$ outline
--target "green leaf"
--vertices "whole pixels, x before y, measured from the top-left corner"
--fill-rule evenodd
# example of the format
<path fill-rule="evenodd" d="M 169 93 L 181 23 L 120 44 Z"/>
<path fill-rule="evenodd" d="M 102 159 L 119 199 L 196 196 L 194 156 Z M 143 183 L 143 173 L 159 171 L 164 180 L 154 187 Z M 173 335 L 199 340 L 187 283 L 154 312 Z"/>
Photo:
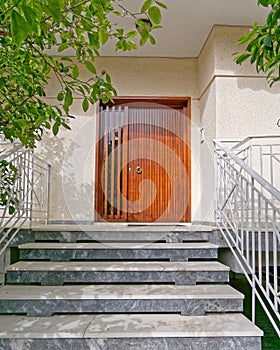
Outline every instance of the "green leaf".
<path fill-rule="evenodd" d="M 138 32 L 134 30 L 132 31 L 131 31 L 126 34 L 126 38 L 133 38 L 138 35 Z"/>
<path fill-rule="evenodd" d="M 31 6 L 22 5 L 22 9 L 24 13 L 25 18 L 34 32 L 39 36 L 41 35 L 41 27 L 39 24 L 39 23 L 41 19 L 41 14 L 38 15 Z"/>
<path fill-rule="evenodd" d="M 270 2 L 270 0 L 258 0 L 258 5 L 261 5 L 265 7 L 269 7 L 268 6 Z"/>
<path fill-rule="evenodd" d="M 10 205 L 9 208 L 9 214 L 12 215 L 15 211 L 15 207 Z"/>
<path fill-rule="evenodd" d="M 136 26 L 143 27 L 145 27 L 146 26 L 143 20 L 139 19 L 135 22 L 136 24 Z"/>
<path fill-rule="evenodd" d="M 67 123 L 63 122 L 60 124 L 65 128 L 69 130 L 71 130 L 71 128 Z"/>
<path fill-rule="evenodd" d="M 153 0 L 146 0 L 143 4 L 141 8 L 141 13 L 144 13 L 151 7 Z"/>
<path fill-rule="evenodd" d="M 84 98 L 82 105 L 83 111 L 86 112 L 87 112 L 87 111 L 89 107 L 89 102 L 87 98 Z"/>
<path fill-rule="evenodd" d="M 102 27 L 99 31 L 99 39 L 102 45 L 106 43 L 109 37 L 108 34 L 107 30 L 103 28 Z"/>
<path fill-rule="evenodd" d="M 17 46 L 20 46 L 27 37 L 29 33 L 30 28 L 28 23 L 17 11 L 13 10 L 12 12 L 11 19 L 11 30 L 12 38 L 14 42 Z"/>
<path fill-rule="evenodd" d="M 251 53 L 251 57 L 250 62 L 251 64 L 255 62 L 258 56 L 259 49 L 258 46 L 255 46 L 252 51 Z"/>
<path fill-rule="evenodd" d="M 154 37 L 151 35 L 150 34 L 149 38 L 152 45 L 156 45 L 156 41 Z"/>
<path fill-rule="evenodd" d="M 66 93 L 65 97 L 64 106 L 63 106 L 65 111 L 67 112 L 69 111 L 69 107 L 72 105 L 73 101 L 72 91 L 68 88 L 66 88 Z"/>
<path fill-rule="evenodd" d="M 242 54 L 238 56 L 235 60 L 236 63 L 239 64 L 240 64 L 244 61 L 250 57 L 250 54 Z"/>
<path fill-rule="evenodd" d="M 79 75 L 79 69 L 77 65 L 74 65 L 72 71 L 72 75 L 73 79 L 77 79 Z"/>
<path fill-rule="evenodd" d="M 81 28 L 81 32 L 79 33 L 83 33 L 85 31 L 89 31 L 89 32 L 93 29 L 93 25 L 91 21 L 90 23 L 88 20 L 81 20 L 81 23 L 83 28 Z"/>
<path fill-rule="evenodd" d="M 145 44 L 149 38 L 150 35 L 147 29 L 146 28 L 142 28 L 144 29 L 140 32 L 142 42 Z"/>
<path fill-rule="evenodd" d="M 140 40 L 140 46 L 141 46 L 145 45 L 149 37 L 145 38 L 142 37 Z"/>
<path fill-rule="evenodd" d="M 272 35 L 269 33 L 265 38 L 264 41 L 264 45 L 267 47 L 271 47 L 269 48 L 273 47 L 272 42 Z"/>
<path fill-rule="evenodd" d="M 154 25 L 151 27 L 151 30 L 164 28 L 163 27 L 162 25 Z"/>
<path fill-rule="evenodd" d="M 66 61 L 73 62 L 73 61 L 70 57 L 64 56 L 60 58 L 62 59 L 60 60 Z"/>
<path fill-rule="evenodd" d="M 84 64 L 86 67 L 91 73 L 96 74 L 96 69 L 93 64 L 89 61 L 85 61 Z"/>
<path fill-rule="evenodd" d="M 155 6 L 153 6 L 149 8 L 148 13 L 149 17 L 153 23 L 158 24 L 161 22 L 161 13 L 159 8 Z"/>
<path fill-rule="evenodd" d="M 62 52 L 63 51 L 69 47 L 69 44 L 67 43 L 61 43 L 63 44 L 59 45 L 58 50 L 58 52 Z"/>
<path fill-rule="evenodd" d="M 111 12 L 117 16 L 122 16 L 121 12 L 117 11 L 115 11 Z"/>
<path fill-rule="evenodd" d="M 106 75 L 106 82 L 110 84 L 111 84 L 111 78 L 109 74 L 107 72 Z"/>
<path fill-rule="evenodd" d="M 155 1 L 157 4 L 158 5 L 163 8 L 166 9 L 168 9 L 167 5 L 162 2 L 158 1 Z"/>
<path fill-rule="evenodd" d="M 64 93 L 63 92 L 59 92 L 61 93 L 58 93 L 57 98 L 58 101 L 63 101 L 64 97 Z"/>
<path fill-rule="evenodd" d="M 88 33 L 89 43 L 90 47 L 95 48 L 99 48 L 100 44 L 99 46 L 98 34 L 96 33 Z"/>
<path fill-rule="evenodd" d="M 243 37 L 238 40 L 238 44 L 241 45 L 248 41 L 248 40 L 252 38 L 253 34 L 254 36 L 256 31 L 254 30 L 252 30 L 250 31 L 243 36 Z"/>
<path fill-rule="evenodd" d="M 48 0 L 48 5 L 47 3 L 44 7 L 47 13 L 49 13 L 53 18 L 56 22 L 58 22 L 60 21 L 62 16 L 61 12 L 63 9 L 64 1 L 62 0 Z"/>
<path fill-rule="evenodd" d="M 55 137 L 58 133 L 59 131 L 59 129 L 60 123 L 56 121 L 53 126 L 52 130 Z"/>

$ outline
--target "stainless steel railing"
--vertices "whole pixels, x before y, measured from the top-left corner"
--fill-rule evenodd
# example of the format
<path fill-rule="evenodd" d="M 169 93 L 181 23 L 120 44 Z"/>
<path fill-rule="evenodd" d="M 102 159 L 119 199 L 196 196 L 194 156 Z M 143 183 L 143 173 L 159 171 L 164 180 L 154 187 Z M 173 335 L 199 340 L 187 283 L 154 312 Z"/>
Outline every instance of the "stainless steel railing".
<path fill-rule="evenodd" d="M 0 193 L 1 197 L 0 208 L 0 256 L 4 253 L 6 249 L 13 240 L 21 228 L 30 227 L 33 221 L 47 222 L 48 206 L 50 165 L 41 159 L 34 155 L 33 150 L 24 148 L 21 144 L 0 141 L 0 178 L 1 188 Z"/>
<path fill-rule="evenodd" d="M 255 322 L 255 304 L 257 296 L 280 338 L 280 331 L 279 327 L 280 317 L 279 309 L 280 299 L 279 278 L 278 274 L 279 266 L 280 238 L 280 191 L 270 183 L 272 176 L 276 174 L 274 167 L 278 166 L 277 144 L 276 137 L 270 146 L 266 137 L 264 145 L 269 148 L 269 162 L 277 162 L 267 169 L 263 168 L 263 172 L 256 166 L 263 164 L 267 152 L 260 144 L 256 147 L 252 144 L 248 145 L 247 142 L 242 142 L 231 148 L 227 147 L 222 141 L 214 140 L 215 147 L 216 185 L 215 211 L 217 224 L 252 287 L 252 318 Z M 258 149 L 258 154 L 253 152 Z M 258 160 L 257 164 L 252 162 Z"/>

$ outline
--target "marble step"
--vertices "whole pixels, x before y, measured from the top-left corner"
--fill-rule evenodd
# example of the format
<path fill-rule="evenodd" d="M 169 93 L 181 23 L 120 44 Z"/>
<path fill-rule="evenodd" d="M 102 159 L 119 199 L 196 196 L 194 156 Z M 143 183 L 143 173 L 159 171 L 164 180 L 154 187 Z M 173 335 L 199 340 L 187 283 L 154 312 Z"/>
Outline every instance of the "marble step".
<path fill-rule="evenodd" d="M 98 283 L 172 283 L 179 285 L 194 285 L 197 283 L 229 282 L 229 267 L 215 261 L 203 262 L 94 262 L 81 262 L 79 261 L 61 262 L 20 261 L 6 267 L 6 279 L 7 283 L 13 283 L 51 285 L 57 285 L 79 283 L 89 284 Z"/>
<path fill-rule="evenodd" d="M 162 285 L 158 285 L 102 285 L 80 286 L 62 286 L 58 287 L 40 286 L 5 286 L 0 289 L 0 314 L 27 314 L 27 316 L 50 316 L 54 314 L 77 313 L 157 313 L 161 312 L 174 313 L 178 312 L 184 315 L 205 315 L 205 313 L 230 312 L 243 312 L 243 295 L 228 285 L 208 285 L 186 286 Z"/>
<path fill-rule="evenodd" d="M 112 224 L 103 226 L 97 224 L 92 226 L 82 226 L 80 227 L 76 225 L 69 226 L 63 225 L 48 225 L 48 227 L 34 228 L 33 231 L 35 241 L 46 242 L 51 241 L 75 243 L 96 241 L 97 242 L 154 242 L 158 241 L 169 242 L 190 242 L 194 241 L 201 242 L 201 241 L 208 242 L 219 245 L 221 247 L 227 247 L 226 243 L 218 229 L 202 226 L 180 226 L 175 225 L 167 226 L 154 225 L 154 226 L 138 225 L 140 226 L 116 225 Z"/>
<path fill-rule="evenodd" d="M 106 243 L 32 243 L 24 244 L 19 246 L 21 260 L 29 260 L 27 259 L 38 260 L 63 261 L 79 259 L 80 260 L 120 260 L 124 259 L 129 260 L 147 260 L 151 259 L 156 260 L 187 261 L 190 259 L 213 259 L 218 257 L 218 246 L 208 243 L 200 242 L 202 243 Z"/>
<path fill-rule="evenodd" d="M 251 350 L 261 350 L 261 338 L 264 333 L 241 314 L 225 314 L 201 316 L 183 316 L 176 314 L 107 314 L 105 315 L 67 315 L 38 318 L 19 316 L 0 316 L 0 349 L 13 350 L 40 349 L 49 350 L 59 349 L 126 350 L 175 350 L 191 349 L 196 350 L 238 350 L 242 349 Z"/>

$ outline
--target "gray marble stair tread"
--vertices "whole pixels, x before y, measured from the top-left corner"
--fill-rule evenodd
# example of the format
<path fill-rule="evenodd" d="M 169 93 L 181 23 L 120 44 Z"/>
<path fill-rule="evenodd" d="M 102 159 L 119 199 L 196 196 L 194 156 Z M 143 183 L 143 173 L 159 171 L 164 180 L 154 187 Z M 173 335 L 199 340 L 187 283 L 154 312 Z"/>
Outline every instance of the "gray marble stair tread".
<path fill-rule="evenodd" d="M 160 250 L 172 250 L 203 249 L 217 249 L 219 246 L 209 243 L 205 242 L 177 243 L 117 243 L 79 243 L 53 243 L 29 243 L 20 245 L 18 249 L 49 249 L 56 250 L 64 249 L 62 250 L 71 249 L 81 249 L 85 250 L 96 249 L 119 249 L 117 250 L 126 249 L 130 249 L 153 250 L 151 249 Z"/>
<path fill-rule="evenodd" d="M 132 300 L 141 299 L 148 299 L 152 300 L 157 299 L 228 299 L 244 299 L 244 295 L 228 285 L 207 285 L 185 286 L 163 285 L 103 285 L 79 286 L 60 286 L 56 287 L 50 286 L 20 286 L 8 285 L 0 288 L 0 300 L 43 300 L 53 300 L 57 299 L 78 300 L 82 300 L 87 299 L 92 300 L 96 299 L 101 300 L 113 299 L 111 300 L 128 299 Z"/>
<path fill-rule="evenodd" d="M 154 271 L 161 272 L 172 271 L 176 272 L 189 271 L 224 271 L 230 271 L 229 267 L 217 261 L 197 262 L 124 262 L 82 262 L 78 261 L 56 262 L 23 261 L 20 261 L 14 264 L 6 266 L 6 271 L 76 271 L 80 272 L 87 271 L 119 271 L 123 272 L 130 271 Z"/>
<path fill-rule="evenodd" d="M 238 313 L 234 314 L 209 315 L 205 316 L 181 316 L 177 314 L 129 314 L 81 315 L 57 316 L 37 318 L 18 316 L 0 316 L 0 338 L 30 338 L 34 339 L 49 338 L 140 338 L 161 338 L 170 337 L 174 338 L 191 337 L 245 337 L 249 336 L 254 337 L 261 337 L 264 333 L 241 314 Z"/>

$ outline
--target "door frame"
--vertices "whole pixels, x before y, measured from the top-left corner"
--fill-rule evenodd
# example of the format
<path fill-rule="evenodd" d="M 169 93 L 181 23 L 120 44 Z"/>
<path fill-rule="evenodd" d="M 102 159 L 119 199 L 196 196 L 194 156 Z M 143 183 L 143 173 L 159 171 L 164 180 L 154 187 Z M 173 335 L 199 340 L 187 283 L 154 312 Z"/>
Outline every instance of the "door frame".
<path fill-rule="evenodd" d="M 188 207 L 187 215 L 185 223 L 191 223 L 191 97 L 167 97 L 155 96 L 151 97 L 141 96 L 118 96 L 111 98 L 113 99 L 104 105 L 101 100 L 99 103 L 96 119 L 96 141 L 95 168 L 95 179 L 94 218 L 95 222 L 108 222 L 108 220 L 104 220 L 99 214 L 102 210 L 103 195 L 100 175 L 101 157 L 99 156 L 100 152 L 100 144 L 99 140 L 100 126 L 99 120 L 101 111 L 103 107 L 110 106 L 108 107 L 123 105 L 127 105 L 132 106 L 141 103 L 145 103 L 147 106 L 157 104 L 165 106 L 165 107 L 182 109 L 182 113 L 186 116 L 187 120 L 187 135 L 186 135 L 188 144 L 187 151 L 187 161 L 186 168 L 188 176 L 187 181 L 187 186 L 189 190 L 188 201 L 187 207 Z M 112 222 L 127 222 L 127 220 L 118 220 Z"/>

